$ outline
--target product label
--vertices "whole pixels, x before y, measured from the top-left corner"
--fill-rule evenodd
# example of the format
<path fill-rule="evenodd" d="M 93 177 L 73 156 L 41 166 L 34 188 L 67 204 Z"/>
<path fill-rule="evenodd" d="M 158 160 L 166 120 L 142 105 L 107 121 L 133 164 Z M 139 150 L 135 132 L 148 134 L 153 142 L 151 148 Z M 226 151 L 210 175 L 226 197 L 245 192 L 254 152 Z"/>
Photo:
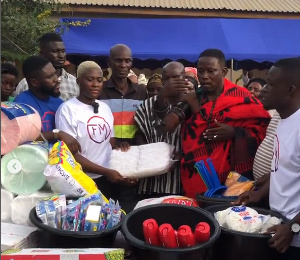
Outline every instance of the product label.
<path fill-rule="evenodd" d="M 11 120 L 18 117 L 24 116 L 35 113 L 34 109 L 28 105 L 24 104 L 14 103 L 16 102 L 12 102 L 6 101 L 8 102 L 1 102 L 1 111 Z"/>
<path fill-rule="evenodd" d="M 235 212 L 242 212 L 246 210 L 246 206 L 235 206 L 237 207 L 232 207 L 231 210 Z"/>
<path fill-rule="evenodd" d="M 31 142 L 27 142 L 23 144 L 26 144 L 36 146 L 43 148 L 43 149 L 47 150 L 48 153 L 49 151 L 49 147 L 48 142 L 40 141 L 33 141 Z"/>

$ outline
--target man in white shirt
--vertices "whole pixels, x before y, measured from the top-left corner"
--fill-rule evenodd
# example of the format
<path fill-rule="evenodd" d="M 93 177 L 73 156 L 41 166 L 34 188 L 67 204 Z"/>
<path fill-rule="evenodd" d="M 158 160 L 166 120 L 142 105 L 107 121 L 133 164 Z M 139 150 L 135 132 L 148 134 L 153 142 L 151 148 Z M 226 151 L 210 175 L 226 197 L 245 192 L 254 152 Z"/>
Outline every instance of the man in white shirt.
<path fill-rule="evenodd" d="M 60 98 L 65 101 L 70 99 L 79 95 L 79 88 L 76 82 L 76 78 L 72 75 L 66 72 L 63 68 L 66 60 L 66 56 L 65 47 L 62 39 L 60 35 L 56 33 L 46 33 L 39 39 L 40 49 L 40 54 L 49 60 L 52 64 L 56 70 L 57 75 L 60 81 L 60 91 L 61 93 Z M 15 93 L 17 95 L 24 91 L 28 89 L 28 85 L 25 78 L 20 81 L 17 87 Z"/>
<path fill-rule="evenodd" d="M 269 194 L 270 208 L 280 213 L 289 220 L 285 223 L 268 229 L 268 233 L 275 233 L 273 237 L 269 240 L 270 247 L 275 248 L 278 252 L 283 253 L 282 259 L 291 260 L 300 258 L 300 155 L 300 58 L 290 58 L 277 61 L 268 72 L 267 87 L 267 92 L 265 97 L 264 104 L 270 108 L 278 110 L 281 120 L 278 126 L 274 140 L 273 158 L 272 163 L 270 178 L 258 191 L 252 191 L 241 194 L 236 204 L 245 204 L 258 201 Z"/>

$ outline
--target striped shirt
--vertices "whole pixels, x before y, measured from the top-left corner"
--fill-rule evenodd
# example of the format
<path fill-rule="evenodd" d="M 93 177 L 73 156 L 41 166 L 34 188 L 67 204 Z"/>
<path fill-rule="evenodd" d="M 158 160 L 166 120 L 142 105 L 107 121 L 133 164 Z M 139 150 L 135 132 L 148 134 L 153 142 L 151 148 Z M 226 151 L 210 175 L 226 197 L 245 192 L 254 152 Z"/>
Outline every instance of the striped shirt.
<path fill-rule="evenodd" d="M 273 155 L 274 137 L 276 133 L 276 130 L 281 118 L 280 117 L 277 111 L 275 111 L 270 122 L 268 127 L 266 131 L 266 136 L 258 148 L 254 160 L 253 169 L 253 173 L 255 180 L 266 174 L 269 174 L 271 170 L 272 159 Z"/>
<path fill-rule="evenodd" d="M 163 131 L 159 131 L 158 123 L 159 119 L 154 111 L 154 104 L 156 100 L 156 96 L 148 99 L 137 109 L 134 119 L 140 130 L 144 135 L 146 139 L 147 143 L 165 142 L 174 146 L 175 148 L 175 152 L 181 152 L 181 126 L 179 125 L 175 131 L 166 133 Z M 140 178 L 140 182 L 138 192 L 140 194 L 150 194 L 154 193 L 165 194 L 181 194 L 180 169 L 179 164 L 172 172 L 168 172 L 162 175 L 141 179 Z"/>
<path fill-rule="evenodd" d="M 79 87 L 76 82 L 76 77 L 68 73 L 63 69 L 62 68 L 62 73 L 60 83 L 60 94 L 61 92 L 60 98 L 64 101 L 66 101 L 70 99 L 79 95 Z M 26 80 L 24 77 L 19 83 L 16 89 L 15 94 L 17 95 L 28 89 L 28 85 Z"/>
<path fill-rule="evenodd" d="M 105 103 L 109 106 L 113 114 L 114 118 L 114 132 L 116 138 L 121 139 L 128 141 L 131 145 L 134 144 L 134 139 L 137 129 L 134 121 L 134 117 L 135 113 L 138 108 L 147 97 L 147 93 L 145 87 L 132 83 L 128 78 L 128 92 L 124 95 L 120 92 L 114 84 L 111 79 L 106 82 L 100 95 L 99 99 Z"/>

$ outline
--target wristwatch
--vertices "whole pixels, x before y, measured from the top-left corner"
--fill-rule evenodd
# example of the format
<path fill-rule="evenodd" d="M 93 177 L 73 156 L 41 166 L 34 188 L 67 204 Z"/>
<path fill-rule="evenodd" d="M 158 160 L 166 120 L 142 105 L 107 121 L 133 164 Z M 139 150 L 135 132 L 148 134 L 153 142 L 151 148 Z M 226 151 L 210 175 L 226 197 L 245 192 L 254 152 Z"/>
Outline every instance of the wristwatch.
<path fill-rule="evenodd" d="M 54 129 L 52 130 L 55 140 L 58 140 L 59 138 L 58 133 L 61 131 L 57 129 Z"/>
<path fill-rule="evenodd" d="M 297 223 L 292 223 L 291 226 L 291 231 L 295 234 L 299 234 L 300 230 L 300 225 Z"/>

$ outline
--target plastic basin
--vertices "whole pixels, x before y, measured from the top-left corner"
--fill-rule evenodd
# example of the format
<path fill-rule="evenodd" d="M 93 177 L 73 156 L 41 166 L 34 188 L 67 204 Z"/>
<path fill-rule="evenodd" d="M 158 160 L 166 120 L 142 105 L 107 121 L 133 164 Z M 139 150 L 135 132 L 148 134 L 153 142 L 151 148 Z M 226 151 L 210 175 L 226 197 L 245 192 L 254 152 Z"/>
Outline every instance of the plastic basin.
<path fill-rule="evenodd" d="M 221 235 L 218 240 L 211 249 L 211 259 L 216 260 L 231 260 L 235 259 L 252 260 L 275 260 L 279 259 L 280 254 L 275 250 L 270 248 L 267 241 L 271 238 L 271 235 L 261 234 L 253 234 L 244 232 L 240 232 L 228 229 L 221 227 Z M 218 211 L 221 211 L 233 206 L 230 204 L 221 204 L 219 205 L 211 206 L 204 209 L 212 214 Z M 255 207 L 251 207 L 261 214 L 274 216 L 280 218 L 284 219 L 284 217 L 278 213 L 270 210 Z"/>
<path fill-rule="evenodd" d="M 236 200 L 232 198 L 219 198 L 207 197 L 203 195 L 197 194 L 196 197 L 196 199 L 199 204 L 202 208 L 205 208 L 211 206 L 223 204 L 228 204 Z"/>
<path fill-rule="evenodd" d="M 122 231 L 125 237 L 131 245 L 135 256 L 135 260 L 196 260 L 207 259 L 210 247 L 216 242 L 220 234 L 220 227 L 216 220 L 209 213 L 202 209 L 194 207 L 185 206 L 174 204 L 159 204 L 157 205 L 152 205 L 143 207 L 133 211 L 126 216 L 122 224 Z M 211 236 L 208 242 L 187 248 L 178 248 L 172 249 L 154 246 L 149 244 L 144 241 L 143 230 L 142 226 L 144 221 L 150 218 L 155 219 L 159 225 L 164 223 L 168 223 L 172 225 L 174 229 L 178 229 L 182 225 L 189 225 L 193 231 L 197 224 L 202 221 L 207 222 L 211 228 Z"/>
<path fill-rule="evenodd" d="M 115 240 L 116 235 L 121 226 L 124 217 L 122 214 L 122 219 L 120 223 L 116 226 L 110 229 L 105 230 L 101 231 L 90 232 L 82 231 L 71 231 L 54 228 L 43 224 L 41 220 L 37 217 L 35 207 L 30 211 L 29 217 L 32 223 L 36 226 L 42 230 L 42 235 L 39 236 L 41 241 L 39 241 L 41 247 L 58 248 L 108 248 L 112 247 Z"/>

